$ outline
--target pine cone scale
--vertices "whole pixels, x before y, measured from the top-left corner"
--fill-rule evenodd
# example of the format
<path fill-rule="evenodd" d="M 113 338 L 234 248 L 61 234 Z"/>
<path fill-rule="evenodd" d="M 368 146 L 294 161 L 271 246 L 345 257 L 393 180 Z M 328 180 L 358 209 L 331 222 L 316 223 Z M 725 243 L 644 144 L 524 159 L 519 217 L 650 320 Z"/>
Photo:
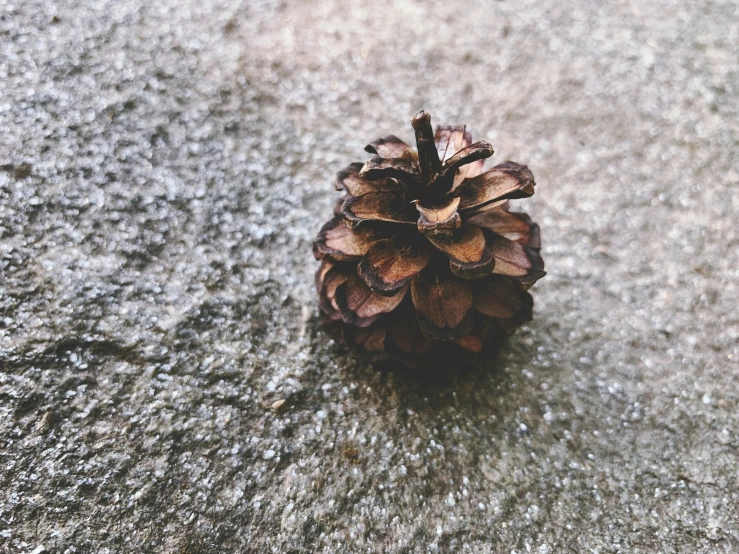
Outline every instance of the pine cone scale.
<path fill-rule="evenodd" d="M 376 241 L 383 238 L 384 234 L 368 226 L 363 227 L 354 231 L 348 228 L 341 217 L 335 217 L 322 227 L 314 243 L 314 254 L 317 259 L 328 257 L 337 261 L 359 261 Z"/>
<path fill-rule="evenodd" d="M 348 226 L 354 228 L 364 221 L 381 221 L 406 224 L 417 225 L 417 214 L 413 206 L 403 201 L 402 197 L 388 192 L 371 192 L 358 197 L 348 197 L 344 203 L 341 212 Z"/>
<path fill-rule="evenodd" d="M 461 217 L 457 211 L 459 203 L 459 198 L 451 198 L 442 205 L 435 207 L 426 207 L 416 203 L 416 208 L 419 212 L 418 225 L 419 232 L 428 237 L 434 236 L 445 237 L 450 237 L 454 235 L 455 231 L 461 227 L 462 223 Z"/>
<path fill-rule="evenodd" d="M 384 314 L 391 312 L 398 306 L 405 296 L 408 290 L 408 285 L 398 290 L 393 296 L 385 296 L 373 291 L 366 284 L 355 272 L 349 272 L 345 281 L 336 288 L 335 295 L 335 302 L 345 323 L 361 327 L 366 327 L 372 324 Z"/>
<path fill-rule="evenodd" d="M 336 289 L 347 280 L 348 273 L 342 269 L 340 265 L 334 263 L 330 260 L 324 260 L 316 274 L 316 285 L 319 295 L 319 301 L 324 304 L 321 309 L 333 318 L 337 318 L 339 309 L 335 299 Z"/>
<path fill-rule="evenodd" d="M 460 211 L 480 208 L 488 204 L 503 200 L 525 198 L 534 195 L 534 182 L 524 178 L 518 178 L 516 174 L 509 173 L 496 168 L 494 168 L 464 182 L 452 193 L 460 198 Z"/>
<path fill-rule="evenodd" d="M 490 246 L 496 263 L 492 273 L 506 275 L 510 277 L 530 279 L 543 270 L 544 264 L 542 258 L 536 250 L 518 242 L 512 241 L 500 235 L 490 233 Z M 534 280 L 539 278 L 544 275 L 541 275 Z"/>
<path fill-rule="evenodd" d="M 360 177 L 368 180 L 381 179 L 396 179 L 404 183 L 411 185 L 417 185 L 419 181 L 415 164 L 410 160 L 403 158 L 383 158 L 377 157 L 371 159 L 365 163 L 359 173 Z"/>
<path fill-rule="evenodd" d="M 466 131 L 466 126 L 437 126 L 434 139 L 439 157 L 442 163 L 449 159 L 461 150 L 472 144 L 472 138 L 470 133 Z"/>
<path fill-rule="evenodd" d="M 406 159 L 412 162 L 417 162 L 417 157 L 411 146 L 410 146 L 394 135 L 390 135 L 377 140 L 365 146 L 365 151 L 376 155 L 382 158 L 399 158 Z"/>
<path fill-rule="evenodd" d="M 402 241 L 404 237 L 400 235 L 375 242 L 361 261 L 357 267 L 359 275 L 371 289 L 379 294 L 393 294 L 405 285 L 431 261 L 431 255 L 425 244 L 419 241 L 413 242 Z"/>
<path fill-rule="evenodd" d="M 481 228 L 470 225 L 464 225 L 456 234 L 451 237 L 427 236 L 428 240 L 441 251 L 445 253 L 451 260 L 460 264 L 478 263 L 483 260 L 487 253 L 485 237 Z"/>
<path fill-rule="evenodd" d="M 344 190 L 351 196 L 359 197 L 371 192 L 383 192 L 402 191 L 402 185 L 390 179 L 379 179 L 372 181 L 362 178 L 359 174 L 364 165 L 361 163 L 353 163 L 337 173 L 337 177 L 335 183 L 335 190 L 339 191 Z"/>
<path fill-rule="evenodd" d="M 451 340 L 466 335 L 471 329 L 472 320 L 470 310 L 473 305 L 473 297 L 470 285 L 466 281 L 450 279 L 437 270 L 432 268 L 423 272 L 413 279 L 411 283 L 411 292 L 413 301 L 422 333 L 427 337 L 445 340 Z"/>
<path fill-rule="evenodd" d="M 475 308 L 480 312 L 493 318 L 500 319 L 511 319 L 520 313 L 526 302 L 525 297 L 526 295 L 522 287 L 513 281 L 501 277 L 488 279 L 478 285 L 475 292 Z"/>
<path fill-rule="evenodd" d="M 538 238 L 538 227 L 527 215 L 503 210 L 490 210 L 472 217 L 468 220 L 471 224 L 487 229 L 510 240 L 523 243 L 534 248 L 538 248 L 540 244 L 540 238 Z"/>

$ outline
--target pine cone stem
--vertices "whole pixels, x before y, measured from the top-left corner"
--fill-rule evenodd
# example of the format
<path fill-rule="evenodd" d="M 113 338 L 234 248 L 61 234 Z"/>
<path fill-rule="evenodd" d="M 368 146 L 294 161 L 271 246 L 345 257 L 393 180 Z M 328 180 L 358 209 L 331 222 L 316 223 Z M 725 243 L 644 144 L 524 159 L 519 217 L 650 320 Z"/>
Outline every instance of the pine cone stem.
<path fill-rule="evenodd" d="M 434 139 L 434 134 L 430 119 L 430 115 L 422 110 L 415 115 L 411 122 L 415 132 L 420 170 L 422 179 L 425 184 L 432 182 L 441 171 L 441 162 L 439 158 Z"/>

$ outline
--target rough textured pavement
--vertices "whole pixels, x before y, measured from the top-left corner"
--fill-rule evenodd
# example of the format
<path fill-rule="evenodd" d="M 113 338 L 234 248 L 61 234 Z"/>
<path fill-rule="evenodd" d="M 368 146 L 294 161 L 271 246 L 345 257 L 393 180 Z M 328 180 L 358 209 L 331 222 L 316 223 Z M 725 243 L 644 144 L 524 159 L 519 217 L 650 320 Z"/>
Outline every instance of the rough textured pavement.
<path fill-rule="evenodd" d="M 639 0 L 612 3 L 543 1 L 454 2 L 138 0 L 94 1 L 0 0 L 0 552 L 359 553 L 462 552 L 726 553 L 739 551 L 739 221 L 738 2 Z M 467 123 L 475 137 L 494 143 L 496 164 L 510 158 L 530 165 L 538 179 L 537 194 L 524 206 L 542 226 L 548 277 L 535 286 L 536 320 L 517 334 L 486 373 L 451 367 L 448 379 L 422 382 L 373 370 L 328 341 L 317 327 L 310 241 L 333 206 L 332 174 L 349 162 L 364 159 L 363 144 L 388 132 L 410 139 L 409 118 L 422 107 L 439 123 Z"/>

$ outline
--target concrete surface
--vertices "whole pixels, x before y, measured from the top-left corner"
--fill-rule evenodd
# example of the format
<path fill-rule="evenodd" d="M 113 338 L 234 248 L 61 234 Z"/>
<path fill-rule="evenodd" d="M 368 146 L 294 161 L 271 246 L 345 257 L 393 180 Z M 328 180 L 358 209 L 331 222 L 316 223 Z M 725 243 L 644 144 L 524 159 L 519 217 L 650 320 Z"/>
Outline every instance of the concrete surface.
<path fill-rule="evenodd" d="M 140 0 L 90 1 L 0 0 L 0 361 L 0 552 L 142 552 L 217 553 L 225 552 L 726 553 L 739 551 L 739 319 L 738 70 L 739 4 L 735 1 L 540 1 L 454 2 Z M 439 123 L 467 123 L 476 137 L 494 143 L 496 164 L 510 158 L 530 165 L 540 185 L 525 209 L 541 224 L 548 277 L 535 286 L 536 320 L 516 335 L 487 373 L 452 368 L 448 379 L 425 382 L 375 372 L 326 340 L 317 327 L 310 242 L 333 206 L 332 174 L 349 162 L 364 159 L 363 144 L 388 132 L 411 138 L 409 118 L 422 107 Z"/>

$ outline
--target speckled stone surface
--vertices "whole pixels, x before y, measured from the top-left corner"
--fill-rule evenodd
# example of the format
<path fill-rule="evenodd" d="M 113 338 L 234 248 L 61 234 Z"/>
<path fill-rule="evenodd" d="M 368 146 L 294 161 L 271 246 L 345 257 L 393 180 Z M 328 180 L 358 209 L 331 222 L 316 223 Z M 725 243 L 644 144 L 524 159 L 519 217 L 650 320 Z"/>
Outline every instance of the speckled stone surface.
<path fill-rule="evenodd" d="M 473 2 L 130 0 L 102 1 L 4 0 L 0 9 L 0 553 L 86 552 L 446 553 L 727 553 L 739 551 L 739 222 L 738 2 L 636 0 L 608 3 L 560 0 Z M 333 206 L 332 175 L 349 162 L 362 160 L 364 143 L 391 132 L 410 140 L 410 116 L 423 107 L 440 123 L 467 123 L 474 137 L 494 144 L 497 164 L 509 158 L 530 165 L 538 180 L 537 195 L 521 204 L 541 225 L 548 276 L 534 287 L 535 320 L 513 337 L 487 372 L 451 368 L 448 379 L 421 382 L 393 374 L 378 374 L 324 337 L 317 325 L 310 242 Z"/>

